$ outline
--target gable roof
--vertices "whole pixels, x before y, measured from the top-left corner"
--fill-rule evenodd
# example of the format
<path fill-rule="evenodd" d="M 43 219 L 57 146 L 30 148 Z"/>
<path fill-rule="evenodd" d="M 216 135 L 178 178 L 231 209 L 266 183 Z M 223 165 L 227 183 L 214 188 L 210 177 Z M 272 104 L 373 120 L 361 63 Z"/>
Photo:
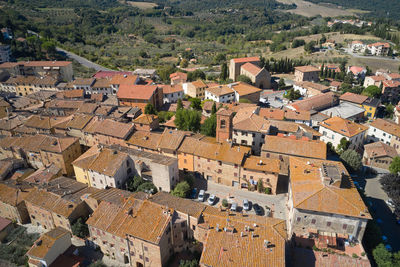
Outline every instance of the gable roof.
<path fill-rule="evenodd" d="M 154 195 L 152 195 L 149 199 L 149 201 L 156 203 L 160 205 L 172 208 L 177 211 L 184 213 L 190 216 L 192 216 L 196 218 L 199 218 L 202 212 L 205 208 L 206 207 L 205 205 L 201 203 L 195 202 L 191 200 L 177 197 L 165 192 L 160 191 Z"/>
<path fill-rule="evenodd" d="M 252 94 L 261 92 L 263 90 L 261 89 L 246 83 L 242 82 L 238 82 L 236 83 L 230 84 L 230 87 L 240 96 L 244 96 Z"/>
<path fill-rule="evenodd" d="M 234 63 L 240 63 L 251 62 L 255 62 L 260 61 L 260 58 L 258 57 L 246 57 L 242 58 L 234 58 L 232 59 Z"/>
<path fill-rule="evenodd" d="M 360 104 L 360 105 L 365 102 L 368 98 L 367 96 L 356 94 L 350 92 L 346 92 L 346 93 L 340 96 L 340 100 L 351 102 L 353 103 Z"/>
<path fill-rule="evenodd" d="M 253 155 L 246 158 L 244 163 L 243 166 L 244 169 L 255 170 L 262 172 L 265 172 L 276 173 L 276 174 L 280 173 L 280 160 L 278 159 L 268 158 L 256 156 L 253 156 Z"/>
<path fill-rule="evenodd" d="M 303 100 L 293 102 L 295 103 L 290 104 L 294 109 L 299 110 L 304 110 L 308 111 L 313 110 L 318 110 L 328 105 L 332 105 L 336 101 L 336 97 L 333 92 L 329 92 L 317 95 L 305 99 Z"/>
<path fill-rule="evenodd" d="M 262 151 L 282 154 L 287 155 L 303 157 L 311 158 L 326 159 L 327 155 L 327 148 L 326 144 L 322 141 L 317 140 L 313 140 L 297 139 L 289 137 L 273 136 L 267 135 L 265 138 L 265 143 L 262 147 Z"/>
<path fill-rule="evenodd" d="M 262 117 L 253 113 L 249 116 L 250 117 L 241 120 L 234 123 L 233 128 L 235 130 L 249 131 L 258 132 L 262 132 L 266 133 L 269 132 L 270 126 L 270 122 Z"/>
<path fill-rule="evenodd" d="M 118 170 L 125 164 L 129 156 L 126 153 L 115 150 L 105 148 L 101 150 L 100 149 L 99 153 L 96 158 L 92 161 L 88 167 L 88 169 L 107 176 L 113 177 Z"/>
<path fill-rule="evenodd" d="M 256 65 L 249 62 L 241 66 L 241 70 L 242 69 L 250 73 L 255 76 L 259 73 L 262 69 Z"/>
<path fill-rule="evenodd" d="M 299 66 L 295 67 L 295 71 L 306 72 L 319 72 L 319 69 L 313 66 L 309 65 L 307 66 Z"/>
<path fill-rule="evenodd" d="M 391 134 L 395 136 L 400 137 L 400 125 L 397 124 L 383 119 L 378 118 L 370 123 L 369 125 L 376 128 L 381 130 L 387 133 Z"/>
<path fill-rule="evenodd" d="M 161 85 L 161 87 L 163 88 L 163 92 L 164 96 L 166 94 L 170 94 L 179 92 L 183 92 L 183 89 L 182 84 L 177 84 L 173 85 Z"/>
<path fill-rule="evenodd" d="M 150 125 L 151 124 L 156 120 L 158 119 L 158 116 L 151 114 L 141 114 L 141 115 L 137 117 L 137 118 L 133 120 L 133 123 L 138 124 Z"/>
<path fill-rule="evenodd" d="M 173 209 L 162 206 L 147 200 L 142 201 L 131 196 L 121 205 L 110 203 L 103 201 L 87 221 L 88 225 L 122 238 L 126 238 L 126 236 L 132 236 L 155 244 L 159 244 L 161 237 L 172 219 Z"/>
<path fill-rule="evenodd" d="M 122 83 L 124 84 L 121 84 L 117 93 L 117 97 L 120 99 L 136 99 L 149 100 L 154 94 L 158 87 L 157 85 L 134 85 L 128 84 Z"/>
<path fill-rule="evenodd" d="M 210 87 L 205 90 L 216 96 L 221 96 L 230 94 L 234 94 L 234 92 L 231 88 L 226 85 L 217 85 L 219 86 Z M 206 101 L 209 102 L 211 101 Z"/>
<path fill-rule="evenodd" d="M 33 245 L 26 254 L 30 257 L 32 257 L 35 259 L 40 259 L 44 260 L 47 255 L 47 254 L 52 248 L 55 245 L 56 241 L 60 239 L 66 235 L 70 235 L 70 232 L 61 227 L 57 227 L 41 235 L 37 241 L 35 241 Z"/>
<path fill-rule="evenodd" d="M 134 128 L 134 124 L 128 123 L 118 122 L 111 119 L 100 120 L 94 120 L 94 119 L 89 123 L 88 123 L 84 129 L 84 132 L 94 133 L 111 136 L 118 138 L 125 138 L 132 132 Z"/>
<path fill-rule="evenodd" d="M 382 142 L 375 142 L 368 144 L 364 145 L 364 151 L 369 158 L 385 157 L 386 156 L 392 158 L 396 157 L 398 155 L 396 149 Z"/>
<path fill-rule="evenodd" d="M 157 149 L 161 135 L 160 133 L 151 132 L 143 131 L 135 131 L 128 140 L 127 143 L 138 147 L 145 148 L 152 150 L 157 150 Z"/>
<path fill-rule="evenodd" d="M 351 137 L 361 133 L 367 130 L 369 128 L 365 126 L 354 122 L 353 122 L 349 120 L 338 117 L 333 117 L 328 119 L 321 122 L 320 121 L 320 126 L 324 127 L 342 135 L 349 137 Z"/>
<path fill-rule="evenodd" d="M 182 142 L 187 134 L 186 132 L 182 131 L 165 129 L 161 136 L 160 137 L 158 145 L 158 148 L 162 150 L 168 150 L 177 151 Z"/>
<path fill-rule="evenodd" d="M 306 159 L 290 157 L 290 175 L 292 194 L 293 206 L 298 209 L 309 210 L 333 214 L 337 214 L 354 217 L 367 219 L 371 219 L 369 212 L 351 179 L 346 169 L 341 162 L 322 160 Z M 335 184 L 329 185 L 324 184 L 322 179 L 320 170 L 323 166 L 323 164 L 331 166 L 338 169 L 345 176 L 341 179 L 346 179 L 348 185 L 344 186 L 339 186 Z"/>

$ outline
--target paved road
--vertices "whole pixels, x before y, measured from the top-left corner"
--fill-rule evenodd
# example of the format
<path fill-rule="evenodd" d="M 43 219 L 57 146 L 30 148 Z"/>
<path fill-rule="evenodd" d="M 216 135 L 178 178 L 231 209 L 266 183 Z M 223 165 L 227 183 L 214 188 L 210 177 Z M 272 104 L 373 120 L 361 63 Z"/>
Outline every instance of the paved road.
<path fill-rule="evenodd" d="M 199 189 L 197 190 L 204 189 L 206 192 L 206 198 L 204 204 L 208 204 L 207 199 L 211 194 L 215 194 L 219 201 L 214 205 L 218 207 L 221 203 L 222 199 L 227 199 L 230 203 L 235 202 L 238 204 L 240 211 L 242 207 L 244 199 L 248 199 L 251 204 L 257 203 L 260 206 L 265 210 L 265 205 L 271 208 L 273 212 L 273 217 L 274 217 L 286 220 L 286 206 L 287 194 L 271 195 L 262 194 L 255 192 L 251 192 L 246 189 L 237 189 L 232 187 L 221 185 L 216 183 L 210 182 L 206 185 L 204 182 L 199 179 L 196 179 L 195 186 Z M 252 207 L 249 213 L 254 214 Z"/>
<path fill-rule="evenodd" d="M 92 68 L 96 70 L 97 71 L 110 71 L 111 69 L 106 68 L 88 60 L 71 52 L 65 50 L 61 48 L 57 47 L 56 49 L 57 51 L 65 54 L 66 56 L 75 60 L 84 66 L 88 68 Z"/>
<path fill-rule="evenodd" d="M 379 225 L 382 232 L 388 238 L 388 242 L 392 247 L 394 251 L 400 250 L 400 225 L 396 224 L 395 218 L 391 211 L 385 202 L 388 198 L 387 194 L 383 190 L 379 182 L 380 177 L 384 174 L 381 173 L 375 176 L 368 176 L 365 178 L 354 179 L 359 182 L 361 187 L 364 187 L 367 200 L 372 206 L 372 215 L 375 217 L 373 218 L 382 220 L 382 224 Z"/>

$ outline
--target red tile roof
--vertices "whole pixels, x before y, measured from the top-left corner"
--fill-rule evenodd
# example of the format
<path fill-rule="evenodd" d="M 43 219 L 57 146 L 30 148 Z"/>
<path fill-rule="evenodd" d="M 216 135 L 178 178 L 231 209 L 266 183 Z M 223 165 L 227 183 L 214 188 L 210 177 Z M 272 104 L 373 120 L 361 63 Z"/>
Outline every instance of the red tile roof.
<path fill-rule="evenodd" d="M 259 67 L 253 64 L 248 62 L 241 66 L 241 68 L 250 73 L 253 75 L 257 75 L 262 69 Z"/>
<path fill-rule="evenodd" d="M 132 72 L 126 71 L 99 71 L 92 76 L 95 78 L 107 78 L 112 77 L 116 75 L 132 75 Z"/>
<path fill-rule="evenodd" d="M 260 61 L 260 58 L 258 57 L 245 57 L 243 58 L 235 58 L 232 60 L 236 63 L 240 63 L 251 62 Z"/>
<path fill-rule="evenodd" d="M 346 92 L 346 93 L 341 96 L 340 95 L 340 100 L 342 100 L 358 104 L 360 104 L 360 105 L 365 102 L 368 98 L 367 96 L 356 94 L 350 92 Z"/>
<path fill-rule="evenodd" d="M 155 92 L 158 87 L 157 85 L 137 85 L 121 84 L 117 93 L 117 97 L 120 99 L 137 99 L 148 100 L 153 96 Z"/>

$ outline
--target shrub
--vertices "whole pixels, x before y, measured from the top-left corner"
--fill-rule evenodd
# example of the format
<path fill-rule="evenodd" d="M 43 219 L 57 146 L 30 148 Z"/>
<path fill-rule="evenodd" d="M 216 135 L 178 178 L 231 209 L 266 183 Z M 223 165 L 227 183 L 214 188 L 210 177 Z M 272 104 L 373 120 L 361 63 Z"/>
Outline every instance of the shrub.
<path fill-rule="evenodd" d="M 190 190 L 190 185 L 185 181 L 178 183 L 174 189 L 171 193 L 172 195 L 183 198 L 186 198 Z"/>
<path fill-rule="evenodd" d="M 223 199 L 222 202 L 222 206 L 224 207 L 228 207 L 228 201 L 225 199 Z"/>
<path fill-rule="evenodd" d="M 267 187 L 266 189 L 265 187 L 265 193 L 269 195 L 270 193 L 271 195 L 271 188 Z"/>
<path fill-rule="evenodd" d="M 352 256 L 354 258 L 358 258 L 358 255 L 355 253 L 353 253 Z"/>

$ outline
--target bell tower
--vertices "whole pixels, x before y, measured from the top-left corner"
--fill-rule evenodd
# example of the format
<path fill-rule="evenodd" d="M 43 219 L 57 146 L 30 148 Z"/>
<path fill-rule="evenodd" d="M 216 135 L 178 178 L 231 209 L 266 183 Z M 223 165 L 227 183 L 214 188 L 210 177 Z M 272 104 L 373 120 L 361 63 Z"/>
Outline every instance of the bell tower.
<path fill-rule="evenodd" d="M 217 123 L 216 130 L 216 138 L 217 142 L 223 143 L 224 142 L 229 139 L 229 140 L 232 139 L 232 135 L 233 123 L 234 112 L 230 110 L 227 110 L 223 108 L 221 108 L 216 114 Z"/>

